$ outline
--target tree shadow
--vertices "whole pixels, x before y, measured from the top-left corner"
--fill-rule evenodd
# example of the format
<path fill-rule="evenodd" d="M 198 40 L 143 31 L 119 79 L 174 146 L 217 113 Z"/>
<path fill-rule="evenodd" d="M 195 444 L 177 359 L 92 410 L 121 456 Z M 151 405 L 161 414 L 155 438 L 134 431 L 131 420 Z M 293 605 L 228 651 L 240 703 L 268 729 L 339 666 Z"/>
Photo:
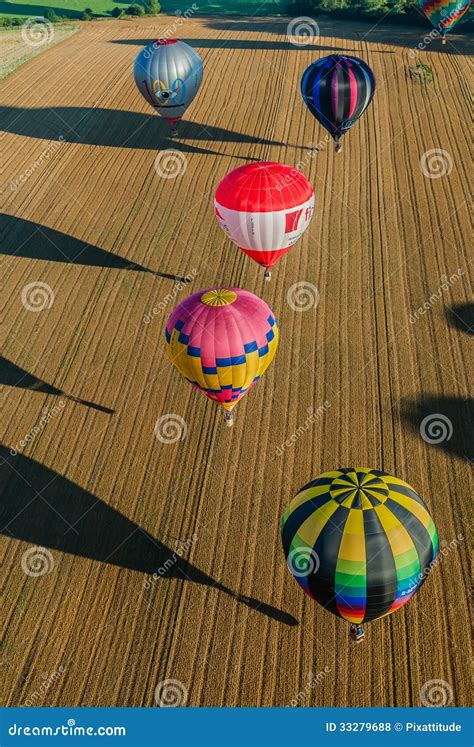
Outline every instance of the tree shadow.
<path fill-rule="evenodd" d="M 0 385 L 29 390 L 59 396 L 70 401 L 75 402 L 107 414 L 113 414 L 114 410 L 87 400 L 79 398 L 51 385 L 44 381 L 34 376 L 1 355 L 0 360 Z"/>
<path fill-rule="evenodd" d="M 472 462 L 474 458 L 474 397 L 449 397 L 429 395 L 422 399 L 414 401 L 403 401 L 401 408 L 401 416 L 422 439 L 429 445 L 435 446 L 447 452 Z"/>
<path fill-rule="evenodd" d="M 120 147 L 155 150 L 178 149 L 185 153 L 197 153 L 209 155 L 223 155 L 216 151 L 182 142 L 183 139 L 207 141 L 284 146 L 288 144 L 275 140 L 250 135 L 211 125 L 203 125 L 190 120 L 179 123 L 179 138 L 172 138 L 167 123 L 150 109 L 148 113 L 89 107 L 66 107 L 22 108 L 5 106 L 0 108 L 1 130 L 14 134 L 46 140 L 112 147 Z"/>
<path fill-rule="evenodd" d="M 451 325 L 468 334 L 473 335 L 474 333 L 474 303 L 463 303 L 461 304 L 456 304 L 447 309 L 447 318 Z"/>
<path fill-rule="evenodd" d="M 69 235 L 35 222 L 14 216 L 0 213 L 0 254 L 57 262 L 71 263 L 75 265 L 92 266 L 149 273 L 165 279 L 170 279 L 186 283 L 190 282 L 190 278 L 172 274 L 153 271 L 139 264 L 131 262 L 119 256 Z"/>
<path fill-rule="evenodd" d="M 41 16 L 43 11 L 38 5 L 22 4 L 13 3 L 2 0 L 0 2 L 0 15 L 24 16 L 37 17 Z M 48 2 L 46 2 L 45 7 L 54 12 L 58 16 L 72 19 L 75 18 L 80 19 L 82 12 L 70 9 L 50 6 Z"/>
<path fill-rule="evenodd" d="M 0 534 L 40 546 L 151 575 L 156 574 L 152 582 L 159 583 L 165 578 L 174 578 L 211 587 L 279 622 L 289 625 L 297 625 L 297 620 L 287 613 L 253 598 L 238 594 L 205 573 L 122 514 L 76 484 L 32 459 L 19 454 L 13 456 L 5 446 L 0 446 L 0 484 L 3 497 L 0 507 Z"/>

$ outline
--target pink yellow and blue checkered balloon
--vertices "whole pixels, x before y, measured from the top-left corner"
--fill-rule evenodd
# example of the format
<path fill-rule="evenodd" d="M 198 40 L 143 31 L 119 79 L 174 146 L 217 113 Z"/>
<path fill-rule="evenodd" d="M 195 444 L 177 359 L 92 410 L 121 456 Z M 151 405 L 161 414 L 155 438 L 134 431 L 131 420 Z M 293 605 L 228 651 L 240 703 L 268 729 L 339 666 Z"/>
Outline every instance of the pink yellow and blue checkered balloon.
<path fill-rule="evenodd" d="M 261 377 L 272 361 L 278 345 L 279 331 L 275 316 L 265 301 L 248 291 L 236 288 L 212 288 L 194 293 L 175 307 L 166 326 L 167 352 L 172 362 L 191 384 L 225 409 L 227 424 L 232 425 L 232 410 L 238 402 Z"/>

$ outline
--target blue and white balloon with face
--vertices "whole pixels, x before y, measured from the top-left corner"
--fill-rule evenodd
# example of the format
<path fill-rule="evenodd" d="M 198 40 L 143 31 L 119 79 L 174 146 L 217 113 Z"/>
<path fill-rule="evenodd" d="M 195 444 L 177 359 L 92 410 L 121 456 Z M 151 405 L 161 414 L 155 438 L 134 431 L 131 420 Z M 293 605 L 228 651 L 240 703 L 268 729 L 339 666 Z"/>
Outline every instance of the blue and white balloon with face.
<path fill-rule="evenodd" d="M 203 64 L 201 58 L 193 48 L 184 42 L 176 39 L 159 39 L 147 46 L 139 53 L 134 65 L 134 75 L 136 84 L 145 99 L 152 105 L 156 112 L 166 120 L 175 135 L 177 122 L 181 119 L 194 98 L 201 83 L 203 71 Z"/>

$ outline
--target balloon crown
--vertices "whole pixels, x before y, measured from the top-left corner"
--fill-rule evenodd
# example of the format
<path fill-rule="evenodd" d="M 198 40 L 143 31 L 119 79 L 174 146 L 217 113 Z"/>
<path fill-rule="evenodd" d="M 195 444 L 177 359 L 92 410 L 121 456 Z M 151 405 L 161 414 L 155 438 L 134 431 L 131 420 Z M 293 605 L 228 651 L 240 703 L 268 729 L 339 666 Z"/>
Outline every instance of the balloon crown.
<path fill-rule="evenodd" d="M 213 289 L 206 292 L 200 297 L 200 301 L 205 305 L 217 307 L 226 306 L 232 304 L 237 298 L 237 293 L 227 288 L 222 288 L 218 289 Z"/>
<path fill-rule="evenodd" d="M 171 45 L 176 43 L 180 40 L 176 39 L 169 39 L 164 38 L 160 39 L 157 39 L 152 43 L 156 46 L 162 46 Z"/>
<path fill-rule="evenodd" d="M 342 505 L 348 508 L 356 508 L 363 509 L 372 508 L 385 502 L 389 496 L 389 488 L 379 476 L 370 470 L 351 469 L 351 470 L 341 474 L 333 480 L 330 486 L 330 494 L 333 500 Z"/>

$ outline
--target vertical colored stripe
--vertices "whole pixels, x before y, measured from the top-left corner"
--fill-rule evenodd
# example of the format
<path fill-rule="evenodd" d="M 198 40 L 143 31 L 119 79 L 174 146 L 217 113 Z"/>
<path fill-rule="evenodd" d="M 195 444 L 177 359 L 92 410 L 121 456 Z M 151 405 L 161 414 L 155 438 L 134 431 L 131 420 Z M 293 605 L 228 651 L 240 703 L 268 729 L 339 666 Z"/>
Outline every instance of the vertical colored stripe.
<path fill-rule="evenodd" d="M 366 571 L 367 581 L 367 601 L 364 622 L 375 619 L 387 612 L 396 598 L 397 590 L 397 581 L 395 564 L 392 551 L 389 544 L 383 527 L 375 510 L 363 510 L 365 540 L 367 563 Z"/>
<path fill-rule="evenodd" d="M 339 118 L 339 73 L 340 67 L 338 62 L 332 72 L 331 79 L 331 107 L 332 115 L 331 119 L 333 123 L 338 122 Z"/>
<path fill-rule="evenodd" d="M 420 564 L 418 555 L 412 539 L 406 529 L 392 512 L 385 505 L 381 505 L 374 508 L 385 532 L 392 551 L 395 566 L 397 582 L 397 588 L 395 604 L 408 594 L 420 572 Z"/>
<path fill-rule="evenodd" d="M 317 511 L 322 512 L 327 518 L 325 524 L 324 531 L 319 531 L 318 536 L 313 548 L 319 560 L 319 569 L 309 577 L 308 582 L 311 595 L 324 607 L 336 614 L 340 614 L 337 607 L 335 588 L 335 580 L 336 568 L 340 545 L 344 532 L 349 510 L 338 505 L 337 502 L 332 501 Z M 335 512 L 332 507 L 336 508 Z"/>
<path fill-rule="evenodd" d="M 356 623 L 361 623 L 365 615 L 366 605 L 366 559 L 364 535 L 364 527 L 363 510 L 351 509 L 344 528 L 344 533 L 342 537 L 336 566 L 335 581 L 336 604 L 340 615 L 351 622 Z"/>
<path fill-rule="evenodd" d="M 357 102 L 358 94 L 357 83 L 352 67 L 351 63 L 348 63 L 348 70 L 350 86 L 350 102 L 348 118 L 352 118 Z"/>

